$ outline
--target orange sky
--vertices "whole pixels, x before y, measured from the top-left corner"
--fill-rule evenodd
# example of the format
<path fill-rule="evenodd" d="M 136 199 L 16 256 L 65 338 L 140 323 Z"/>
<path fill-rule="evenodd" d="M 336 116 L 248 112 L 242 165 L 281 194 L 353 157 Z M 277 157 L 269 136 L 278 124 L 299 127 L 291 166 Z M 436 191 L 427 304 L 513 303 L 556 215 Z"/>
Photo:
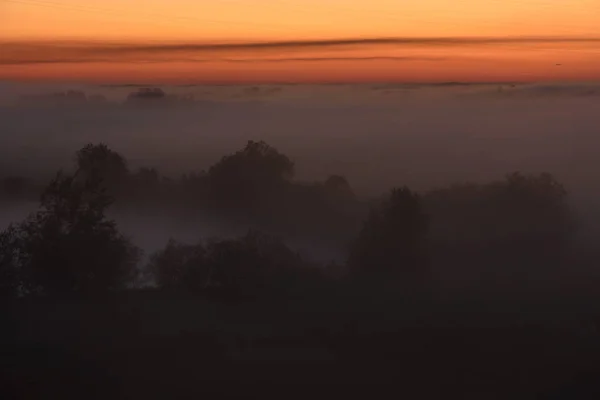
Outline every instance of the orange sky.
<path fill-rule="evenodd" d="M 97 81 L 200 81 L 204 82 L 345 81 L 476 81 L 589 80 L 600 79 L 600 42 L 582 43 L 505 43 L 413 44 L 341 46 L 318 46 L 308 49 L 285 46 L 269 49 L 241 48 L 223 49 L 216 53 L 205 49 L 183 52 L 170 49 L 152 52 L 141 57 L 124 53 L 110 54 L 93 49 L 103 43 L 117 41 L 129 43 L 131 48 L 148 43 L 198 43 L 232 41 L 241 42 L 339 39 L 343 38 L 512 37 L 600 37 L 600 0 L 354 0 L 0 0 L 0 49 L 0 79 L 71 79 Z M 55 41 L 76 40 L 92 50 L 63 52 Z"/>

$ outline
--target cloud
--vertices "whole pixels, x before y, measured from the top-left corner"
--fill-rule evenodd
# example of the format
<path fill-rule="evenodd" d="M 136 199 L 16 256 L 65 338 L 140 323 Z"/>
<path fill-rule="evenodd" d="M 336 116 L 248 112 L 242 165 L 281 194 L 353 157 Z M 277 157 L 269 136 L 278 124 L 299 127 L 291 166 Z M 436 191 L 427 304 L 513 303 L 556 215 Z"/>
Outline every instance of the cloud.
<path fill-rule="evenodd" d="M 12 65 L 54 63 L 113 62 L 155 62 L 178 61 L 208 62 L 213 61 L 238 62 L 267 62 L 353 60 L 386 59 L 400 61 L 410 61 L 412 57 L 335 57 L 331 52 L 350 48 L 367 50 L 384 46 L 388 47 L 412 49 L 417 48 L 443 48 L 473 46 L 492 46 L 575 45 L 600 46 L 600 37 L 556 37 L 535 36 L 531 37 L 409 37 L 383 38 L 355 38 L 316 40 L 300 40 L 257 42 L 183 43 L 163 43 L 159 44 L 141 43 L 63 42 L 8 42 L 0 43 L 3 49 L 0 59 L 0 65 Z M 327 51 L 326 56 L 318 57 L 295 57 L 263 58 L 256 56 L 271 52 L 279 56 L 284 52 L 295 53 L 304 51 Z M 252 58 L 237 59 L 217 57 L 218 54 L 227 53 L 238 55 L 245 52 L 252 53 Z M 190 57 L 204 55 L 200 60 Z"/>
<path fill-rule="evenodd" d="M 92 62 L 96 63 L 111 62 L 115 62 L 115 59 L 107 59 L 85 58 L 39 58 L 31 59 L 27 58 L 19 59 L 6 59 L 0 58 L 0 65 L 10 66 L 11 65 L 20 66 L 18 65 L 43 64 L 50 64 L 65 63 L 69 64 L 86 63 Z"/>
<path fill-rule="evenodd" d="M 301 57 L 279 58 L 218 58 L 206 59 L 184 58 L 171 58 L 167 60 L 156 59 L 140 60 L 131 60 L 126 62 L 130 63 L 151 64 L 157 63 L 172 62 L 206 63 L 213 62 L 236 63 L 275 63 L 298 62 L 316 62 L 339 61 L 395 61 L 399 62 L 422 61 L 444 61 L 448 57 L 414 57 L 374 56 L 372 57 Z M 72 64 L 93 62 L 96 63 L 114 63 L 115 59 L 97 58 L 83 58 L 61 59 L 57 58 L 51 59 L 43 59 L 14 60 L 0 60 L 0 65 L 17 65 L 40 64 Z"/>
<path fill-rule="evenodd" d="M 596 43 L 600 44 L 600 38 L 592 37 L 541 37 L 417 37 L 375 38 L 355 38 L 320 40 L 301 40 L 261 42 L 229 43 L 190 43 L 142 45 L 126 45 L 98 46 L 90 51 L 104 52 L 116 54 L 122 52 L 153 52 L 198 51 L 207 50 L 211 51 L 222 50 L 286 49 L 297 50 L 309 48 L 335 48 L 349 46 L 367 46 L 380 45 L 403 46 L 450 46 L 483 45 L 528 44 L 541 44 Z"/>
<path fill-rule="evenodd" d="M 411 57 L 409 56 L 405 57 L 383 56 L 374 56 L 372 57 L 307 57 L 285 58 L 274 58 L 252 59 L 225 59 L 221 61 L 232 62 L 248 63 L 257 62 L 313 62 L 336 61 L 373 61 L 377 60 L 406 62 L 407 61 L 443 61 L 447 59 L 446 57 Z"/>

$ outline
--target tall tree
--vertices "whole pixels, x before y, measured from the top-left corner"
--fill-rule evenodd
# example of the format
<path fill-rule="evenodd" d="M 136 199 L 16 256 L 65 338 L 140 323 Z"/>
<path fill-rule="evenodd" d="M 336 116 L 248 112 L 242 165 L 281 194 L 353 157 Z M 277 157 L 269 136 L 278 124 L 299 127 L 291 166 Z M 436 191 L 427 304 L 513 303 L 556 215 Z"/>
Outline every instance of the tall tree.
<path fill-rule="evenodd" d="M 124 187 L 129 176 L 129 171 L 126 159 L 120 154 L 110 149 L 106 144 L 101 143 L 99 144 L 89 144 L 85 146 L 76 153 L 76 161 L 77 174 L 85 177 L 83 178 L 100 178 L 104 186 L 108 189 L 111 194 L 118 194 Z"/>
<path fill-rule="evenodd" d="M 351 272 L 362 275 L 385 276 L 403 278 L 414 280 L 421 277 L 426 271 L 426 238 L 428 226 L 428 219 L 422 210 L 420 198 L 407 188 L 392 189 L 390 196 L 379 206 L 373 207 L 359 234 L 352 247 L 348 264 Z"/>
<path fill-rule="evenodd" d="M 19 280 L 18 270 L 15 261 L 15 259 L 19 253 L 18 243 L 15 243 L 16 236 L 15 231 L 15 227 L 11 225 L 4 231 L 0 233 L 0 299 L 4 299 L 12 297 L 18 294 Z"/>
<path fill-rule="evenodd" d="M 40 210 L 5 232 L 8 245 L 3 251 L 12 269 L 18 271 L 26 291 L 47 293 L 60 292 L 99 292 L 117 288 L 126 284 L 133 276 L 140 251 L 125 237 L 119 232 L 114 221 L 108 219 L 105 213 L 112 201 L 103 188 L 99 176 L 93 175 L 80 179 L 59 173 L 42 194 Z"/>
<path fill-rule="evenodd" d="M 283 190 L 294 172 L 294 164 L 289 158 L 264 142 L 249 141 L 245 148 L 231 155 L 223 157 L 220 161 L 210 168 L 208 172 L 210 188 L 216 205 L 229 211 L 248 214 L 257 213 L 268 210 L 271 205 L 278 202 Z"/>

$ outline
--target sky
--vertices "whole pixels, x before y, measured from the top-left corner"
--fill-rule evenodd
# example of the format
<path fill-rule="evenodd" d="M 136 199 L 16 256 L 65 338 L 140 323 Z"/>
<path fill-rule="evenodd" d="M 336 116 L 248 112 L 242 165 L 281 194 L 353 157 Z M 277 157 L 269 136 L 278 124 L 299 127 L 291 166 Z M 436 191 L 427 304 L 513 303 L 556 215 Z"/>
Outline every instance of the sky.
<path fill-rule="evenodd" d="M 73 80 L 117 82 L 192 82 L 215 83 L 401 81 L 563 81 L 600 79 L 600 41 L 592 39 L 600 38 L 600 0 L 353 0 L 94 0 L 0 0 L 0 72 L 0 79 L 21 80 Z M 208 44 L 238 43 L 231 47 L 207 48 Z M 254 46 L 258 43 L 280 43 L 271 47 Z M 402 39 L 392 43 L 377 41 L 384 38 Z M 358 43 L 347 43 L 354 39 L 374 39 Z M 479 38 L 475 43 L 464 38 Z M 311 42 L 310 47 L 297 42 Z"/>

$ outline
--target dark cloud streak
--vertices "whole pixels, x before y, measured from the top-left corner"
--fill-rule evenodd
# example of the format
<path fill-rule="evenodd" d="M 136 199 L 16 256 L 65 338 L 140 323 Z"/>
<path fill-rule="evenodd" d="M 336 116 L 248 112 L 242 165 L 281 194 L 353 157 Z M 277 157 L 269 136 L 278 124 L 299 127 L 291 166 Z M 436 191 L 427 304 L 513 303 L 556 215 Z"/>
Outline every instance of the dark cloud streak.
<path fill-rule="evenodd" d="M 155 52 L 200 51 L 205 50 L 211 51 L 226 50 L 252 50 L 265 49 L 296 50 L 316 48 L 331 48 L 353 46 L 389 45 L 394 46 L 459 46 L 482 45 L 529 44 L 539 44 L 600 43 L 600 38 L 592 37 L 430 37 L 406 37 L 404 38 L 370 38 L 318 40 L 281 41 L 263 42 L 227 43 L 186 43 L 172 44 L 108 46 L 109 47 L 99 46 L 92 50 L 100 53 L 105 52 L 112 53 L 147 52 Z"/>
<path fill-rule="evenodd" d="M 495 46 L 576 45 L 600 47 L 600 37 L 535 37 L 413 37 L 379 38 L 357 38 L 318 40 L 302 40 L 259 42 L 215 43 L 164 43 L 160 44 L 138 43 L 76 42 L 5 42 L 0 44 L 3 50 L 0 54 L 0 65 L 12 65 L 54 63 L 112 62 L 152 62 L 183 61 L 206 62 L 214 61 L 237 62 L 277 62 L 300 61 L 348 61 L 386 59 L 400 61 L 409 61 L 417 58 L 409 57 L 339 57 L 329 54 L 319 57 L 283 57 L 281 53 L 291 53 L 305 51 L 326 51 L 345 50 L 349 48 L 370 49 L 379 47 L 412 48 L 440 48 L 475 46 Z M 220 58 L 211 58 L 206 55 L 230 52 L 245 52 L 253 53 L 252 57 L 244 59 Z M 260 58 L 255 55 L 262 52 L 275 53 L 279 58 Z M 203 59 L 191 58 L 190 53 L 197 55 L 206 54 Z M 186 54 L 184 59 L 180 54 Z"/>
<path fill-rule="evenodd" d="M 445 57 L 411 57 L 409 56 L 405 57 L 383 56 L 375 56 L 371 57 L 308 57 L 286 58 L 276 58 L 254 59 L 226 59 L 221 61 L 247 63 L 258 62 L 314 62 L 337 61 L 397 61 L 401 62 L 418 61 L 443 61 L 448 59 Z"/>
<path fill-rule="evenodd" d="M 219 62 L 230 63 L 275 63 L 298 62 L 318 62 L 341 61 L 391 61 L 400 62 L 423 61 L 444 61 L 448 59 L 447 57 L 405 57 L 383 56 L 374 56 L 372 57 L 302 57 L 280 58 L 265 58 L 231 59 L 226 58 L 204 59 L 179 58 L 164 60 L 134 60 L 124 61 L 128 63 L 150 64 L 176 62 L 203 63 Z M 0 60 L 0 65 L 56 64 L 102 63 L 111 63 L 120 62 L 113 59 L 107 59 L 80 58 L 76 59 L 40 59 L 18 60 L 9 61 Z"/>

